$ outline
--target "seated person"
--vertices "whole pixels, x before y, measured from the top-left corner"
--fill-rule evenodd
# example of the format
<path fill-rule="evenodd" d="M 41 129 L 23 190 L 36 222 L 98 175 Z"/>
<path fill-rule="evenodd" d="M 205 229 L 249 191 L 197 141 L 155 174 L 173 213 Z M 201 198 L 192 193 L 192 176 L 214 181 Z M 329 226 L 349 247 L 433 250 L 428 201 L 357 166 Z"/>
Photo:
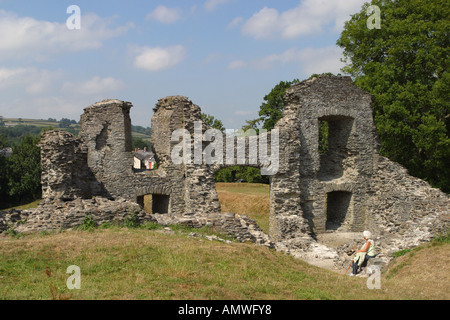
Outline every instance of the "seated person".
<path fill-rule="evenodd" d="M 355 256 L 352 265 L 352 272 L 349 276 L 355 276 L 358 272 L 358 268 L 362 266 L 364 262 L 371 258 L 375 257 L 375 244 L 373 240 L 372 241 L 372 236 L 371 232 L 367 231 L 363 231 L 363 236 L 364 240 L 366 240 L 365 244 L 361 247 L 361 249 L 355 252 Z"/>

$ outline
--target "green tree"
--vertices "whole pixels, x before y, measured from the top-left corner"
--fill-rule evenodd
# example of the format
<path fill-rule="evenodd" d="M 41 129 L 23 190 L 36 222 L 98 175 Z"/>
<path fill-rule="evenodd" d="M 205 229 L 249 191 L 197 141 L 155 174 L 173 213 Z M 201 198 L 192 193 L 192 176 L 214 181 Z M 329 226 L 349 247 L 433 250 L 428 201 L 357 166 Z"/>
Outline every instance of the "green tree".
<path fill-rule="evenodd" d="M 18 144 L 14 144 L 12 148 L 12 156 L 8 159 L 9 165 L 8 180 L 9 194 L 11 202 L 18 204 L 24 204 L 39 199 L 41 196 L 41 177 L 40 154 L 40 148 L 37 146 L 40 140 L 40 136 L 25 135 Z"/>
<path fill-rule="evenodd" d="M 381 29 L 368 29 L 367 24 L 368 15 L 366 9 L 370 4 L 365 4 L 360 12 L 353 15 L 351 19 L 345 23 L 345 27 L 337 43 L 344 51 L 344 61 L 347 65 L 341 70 L 353 76 L 357 85 L 373 95 L 374 116 L 381 142 L 381 153 L 406 167 L 412 175 L 422 178 L 445 191 L 450 192 L 450 141 L 449 137 L 450 123 L 450 91 L 449 58 L 450 2 L 446 0 L 373 0 L 371 5 L 377 5 L 381 11 Z"/>
<path fill-rule="evenodd" d="M 0 150 L 6 148 L 8 145 L 8 141 L 7 137 L 4 134 L 0 134 Z"/>
<path fill-rule="evenodd" d="M 276 122 L 280 119 L 285 106 L 284 101 L 284 95 L 286 90 L 294 84 L 299 82 L 298 78 L 291 81 L 282 81 L 279 83 L 264 97 L 264 101 L 260 107 L 259 116 L 260 116 L 259 120 L 263 122 L 262 128 L 269 131 L 275 126 Z M 252 124 L 251 122 L 248 124 Z"/>
<path fill-rule="evenodd" d="M 8 205 L 9 194 L 8 181 L 8 162 L 6 157 L 1 153 L 0 154 L 0 209 L 6 208 Z M 6 147 L 7 147 L 8 143 L 7 139 L 5 135 L 0 134 L 0 150 Z"/>
<path fill-rule="evenodd" d="M 215 117 L 204 113 L 202 113 L 201 116 L 202 121 L 207 125 L 212 128 L 218 129 L 219 130 L 223 132 L 225 131 L 225 127 L 223 125 L 222 121 L 214 118 Z"/>
<path fill-rule="evenodd" d="M 245 182 L 252 183 L 262 183 L 269 184 L 269 176 L 261 176 L 259 168 L 250 167 L 246 166 L 231 166 L 233 167 L 228 167 L 217 171 L 214 176 L 216 182 L 235 182 L 240 180 L 244 180 Z"/>
<path fill-rule="evenodd" d="M 244 132 L 250 129 L 251 129 L 255 130 L 257 134 L 259 134 L 259 130 L 258 126 L 259 124 L 262 120 L 262 118 L 256 118 L 258 119 L 250 120 L 246 120 L 246 124 L 242 127 L 242 129 Z"/>
<path fill-rule="evenodd" d="M 68 128 L 70 127 L 72 123 L 70 119 L 64 118 L 62 118 L 59 123 L 59 127 L 62 128 Z"/>
<path fill-rule="evenodd" d="M 133 138 L 132 141 L 132 148 L 133 150 L 136 148 L 143 150 L 145 148 L 147 148 L 147 150 L 151 150 L 152 149 L 152 145 L 150 142 L 146 141 L 145 141 L 141 138 Z"/>

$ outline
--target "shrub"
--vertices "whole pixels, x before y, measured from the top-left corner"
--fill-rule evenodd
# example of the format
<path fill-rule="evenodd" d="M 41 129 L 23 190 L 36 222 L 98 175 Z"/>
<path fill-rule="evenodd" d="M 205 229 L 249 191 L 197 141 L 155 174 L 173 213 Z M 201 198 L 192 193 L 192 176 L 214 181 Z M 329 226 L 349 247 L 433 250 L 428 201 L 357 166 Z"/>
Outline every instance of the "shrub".
<path fill-rule="evenodd" d="M 85 231 L 91 231 L 96 228 L 96 224 L 91 215 L 86 215 L 80 228 Z"/>
<path fill-rule="evenodd" d="M 127 216 L 124 220 L 124 226 L 128 228 L 137 228 L 141 225 L 140 224 L 138 217 L 134 213 L 132 214 Z"/>

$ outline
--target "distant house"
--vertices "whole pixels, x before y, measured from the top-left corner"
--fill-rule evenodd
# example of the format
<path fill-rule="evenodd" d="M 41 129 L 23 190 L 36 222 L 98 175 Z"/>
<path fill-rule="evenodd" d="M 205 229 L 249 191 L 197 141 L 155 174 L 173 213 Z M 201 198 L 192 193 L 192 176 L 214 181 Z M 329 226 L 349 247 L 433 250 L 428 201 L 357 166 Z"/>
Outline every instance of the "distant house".
<path fill-rule="evenodd" d="M 0 154 L 1 156 L 10 157 L 12 156 L 12 148 L 10 147 L 6 147 L 8 148 L 0 149 Z"/>
<path fill-rule="evenodd" d="M 140 169 L 151 170 L 156 169 L 156 163 L 153 152 L 149 151 L 147 151 L 145 147 L 144 150 L 136 149 L 135 148 L 134 155 L 134 168 L 139 170 Z"/>

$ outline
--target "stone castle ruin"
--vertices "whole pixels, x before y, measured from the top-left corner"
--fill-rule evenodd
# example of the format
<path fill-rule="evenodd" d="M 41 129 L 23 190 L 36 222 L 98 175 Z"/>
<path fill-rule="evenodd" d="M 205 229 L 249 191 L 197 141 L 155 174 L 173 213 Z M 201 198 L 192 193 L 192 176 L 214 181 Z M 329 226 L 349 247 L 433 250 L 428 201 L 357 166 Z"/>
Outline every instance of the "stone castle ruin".
<path fill-rule="evenodd" d="M 346 246 L 330 248 L 316 242 L 321 234 L 359 232 L 367 229 L 377 236 L 380 251 L 387 257 L 395 250 L 417 245 L 447 230 L 450 208 L 448 195 L 409 175 L 404 168 L 379 154 L 379 144 L 372 114 L 371 95 L 357 87 L 349 77 L 320 76 L 294 85 L 285 93 L 285 111 L 275 126 L 278 144 L 274 144 L 271 132 L 255 137 L 246 137 L 244 141 L 246 148 L 244 161 L 239 162 L 235 144 L 227 145 L 227 137 L 213 141 L 224 145 L 228 158 L 213 164 L 198 162 L 175 164 L 172 160 L 172 152 L 179 142 L 172 139 L 172 133 L 179 128 L 191 134 L 195 132 L 195 123 L 201 120 L 201 110 L 186 97 L 173 96 L 160 99 L 155 107 L 151 125 L 153 149 L 159 167 L 155 171 L 134 171 L 131 137 L 130 103 L 117 100 L 104 100 L 85 109 L 80 122 L 80 132 L 78 138 L 64 131 L 50 131 L 43 134 L 41 143 L 43 203 L 33 212 L 12 213 L 16 215 L 26 215 L 26 222 L 16 227 L 19 232 L 74 226 L 89 212 L 99 222 L 124 218 L 132 212 L 138 212 L 139 219 L 156 221 L 163 224 L 183 223 L 195 226 L 214 225 L 243 241 L 250 240 L 311 260 L 319 255 L 339 263 Z M 222 167 L 241 164 L 264 168 L 271 164 L 251 161 L 251 142 L 268 142 L 270 154 L 278 150 L 279 161 L 276 173 L 270 176 L 270 235 L 264 234 L 252 219 L 234 214 L 222 214 L 213 176 Z M 322 121 L 328 124 L 328 151 L 322 155 L 319 151 L 319 125 Z M 153 214 L 147 214 L 142 209 L 145 195 L 153 195 Z M 213 143 L 204 138 L 200 146 L 193 139 L 189 145 L 192 149 L 199 148 L 203 152 Z M 209 128 L 203 125 L 201 135 Z"/>

